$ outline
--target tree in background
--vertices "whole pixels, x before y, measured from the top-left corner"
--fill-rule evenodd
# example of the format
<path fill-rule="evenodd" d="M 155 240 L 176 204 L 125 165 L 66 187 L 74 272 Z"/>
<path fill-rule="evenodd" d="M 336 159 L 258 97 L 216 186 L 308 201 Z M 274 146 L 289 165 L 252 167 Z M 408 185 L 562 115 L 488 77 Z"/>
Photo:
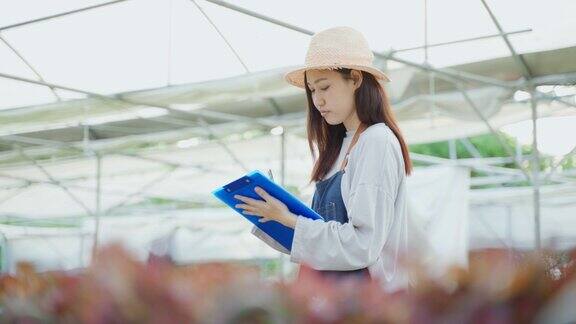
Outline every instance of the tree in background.
<path fill-rule="evenodd" d="M 492 134 L 486 134 L 468 138 L 469 142 L 479 151 L 482 157 L 505 157 L 509 156 L 496 137 Z M 450 159 L 449 141 L 440 141 L 431 143 L 410 145 L 410 151 L 416 153 Z M 562 160 L 563 156 L 553 156 L 547 155 L 540 153 L 540 170 L 545 174 L 551 170 L 553 166 Z M 525 170 L 531 170 L 531 162 L 532 147 L 529 145 L 521 145 L 522 154 L 525 158 L 522 163 Z M 459 159 L 464 158 L 473 158 L 472 154 L 469 152 L 461 141 L 456 140 L 456 155 Z M 556 172 L 563 170 L 572 169 L 576 167 L 576 157 L 571 155 L 563 161 L 557 168 Z M 509 147 L 514 151 L 517 145 L 516 139 L 506 134 L 501 133 L 502 138 L 508 143 Z M 500 165 L 509 168 L 517 168 L 515 163 L 511 162 Z M 530 185 L 527 181 L 514 184 L 515 186 Z M 425 165 L 425 163 L 415 161 L 415 166 L 420 166 Z M 482 174 L 476 171 L 472 171 L 472 176 L 478 176 Z"/>

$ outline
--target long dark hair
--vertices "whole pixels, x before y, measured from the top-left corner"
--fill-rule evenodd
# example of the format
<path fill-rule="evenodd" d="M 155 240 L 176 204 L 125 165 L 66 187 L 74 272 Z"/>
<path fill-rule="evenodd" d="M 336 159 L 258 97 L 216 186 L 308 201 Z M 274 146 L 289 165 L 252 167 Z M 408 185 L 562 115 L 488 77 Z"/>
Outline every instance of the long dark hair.
<path fill-rule="evenodd" d="M 311 92 L 307 85 L 307 77 L 305 73 L 304 81 L 308 103 L 307 126 L 308 143 L 315 162 L 310 181 L 319 181 L 327 174 L 337 159 L 346 133 L 346 129 L 343 123 L 336 125 L 331 125 L 326 122 L 314 105 Z M 359 120 L 367 127 L 377 123 L 385 123 L 393 132 L 397 138 L 401 147 L 406 174 L 410 175 L 412 171 L 412 164 L 409 154 L 408 147 L 402 135 L 392 111 L 384 88 L 373 75 L 361 70 L 363 78 L 361 85 L 355 92 L 355 102 L 356 110 Z M 340 68 L 334 70 L 341 74 L 344 79 L 351 79 L 351 69 Z M 318 151 L 318 159 L 316 159 L 315 145 Z"/>

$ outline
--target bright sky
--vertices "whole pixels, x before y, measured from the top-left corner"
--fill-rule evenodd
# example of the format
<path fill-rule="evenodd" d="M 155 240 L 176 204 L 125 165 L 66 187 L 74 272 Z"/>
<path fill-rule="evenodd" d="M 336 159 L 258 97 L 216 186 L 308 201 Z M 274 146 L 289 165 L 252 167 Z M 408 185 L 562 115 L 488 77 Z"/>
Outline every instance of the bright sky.
<path fill-rule="evenodd" d="M 191 0 L 133 0 L 36 24 L 3 31 L 2 36 L 26 58 L 47 81 L 101 93 L 110 93 L 164 86 L 169 82 L 174 84 L 194 82 L 242 74 L 244 69 Z M 424 45 L 424 0 L 387 1 L 292 1 L 240 0 L 232 2 L 243 7 L 315 31 L 338 25 L 348 25 L 361 30 L 374 50 L 380 51 Z M 303 62 L 309 37 L 201 0 L 196 0 L 236 49 L 252 71 L 256 71 L 299 64 Z M 513 31 L 531 28 L 533 32 L 510 36 L 519 53 L 575 45 L 576 39 L 572 34 L 576 27 L 576 0 L 549 0 L 544 6 L 537 0 L 488 1 L 506 31 Z M 469 1 L 429 0 L 429 43 L 435 43 L 492 34 L 497 31 L 479 0 Z M 104 1 L 70 0 L 38 1 L 34 0 L 0 1 L 0 26 L 7 25 L 99 3 Z M 430 49 L 429 60 L 433 65 L 442 66 L 507 55 L 508 51 L 500 38 Z M 53 100 L 53 96 L 45 89 L 4 80 L 0 82 L 0 108 Z M 27 77 L 34 77 L 26 66 L 0 41 L 0 71 Z M 422 62 L 422 50 L 400 54 L 404 58 Z"/>
<path fill-rule="evenodd" d="M 552 117 L 539 119 L 537 125 L 537 140 L 540 151 L 544 154 L 556 156 L 562 156 L 570 152 L 576 145 L 576 117 Z M 532 121 L 528 120 L 504 126 L 501 130 L 516 138 L 521 143 L 525 145 L 532 145 Z"/>
<path fill-rule="evenodd" d="M 222 78 L 245 73 L 242 66 L 191 0 L 132 0 L 106 7 L 47 21 L 3 31 L 0 35 L 23 55 L 45 80 L 58 84 L 101 93 L 112 93 Z M 384 1 L 303 1 L 237 0 L 230 2 L 250 10 L 314 31 L 338 25 L 348 25 L 360 30 L 376 52 L 424 45 L 424 0 Z M 256 71 L 302 64 L 310 37 L 201 0 L 196 1 L 227 38 L 252 71 Z M 530 28 L 533 32 L 509 36 L 518 53 L 572 46 L 576 44 L 575 29 L 576 0 L 548 0 L 545 4 L 535 0 L 488 0 L 489 4 L 507 32 Z M 442 42 L 493 34 L 497 31 L 480 1 L 428 0 L 429 43 Z M 6 0 L 0 2 L 0 27 L 104 2 L 100 0 Z M 499 37 L 430 49 L 429 62 L 437 67 L 509 55 L 509 51 Z M 0 109 L 52 102 L 55 98 L 46 88 L 0 78 Z M 0 41 L 0 72 L 31 78 L 37 78 L 4 43 Z M 403 58 L 419 62 L 424 60 L 423 50 L 398 54 Z M 64 98 L 77 98 L 77 94 L 58 91 Z"/>

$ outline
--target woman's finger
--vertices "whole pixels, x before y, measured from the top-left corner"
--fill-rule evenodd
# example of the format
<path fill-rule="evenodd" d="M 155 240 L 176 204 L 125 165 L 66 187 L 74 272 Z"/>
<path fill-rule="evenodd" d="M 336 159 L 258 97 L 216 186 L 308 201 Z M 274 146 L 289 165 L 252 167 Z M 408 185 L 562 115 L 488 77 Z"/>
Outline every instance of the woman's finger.
<path fill-rule="evenodd" d="M 262 204 L 263 202 L 259 200 L 253 199 L 251 198 L 238 195 L 235 195 L 234 198 L 235 198 L 250 205 L 255 206 Z"/>
<path fill-rule="evenodd" d="M 284 205 L 285 207 L 285 204 L 281 202 L 281 201 L 269 194 L 265 191 L 259 187 L 255 187 L 255 189 L 256 193 L 260 195 L 269 205 L 273 206 Z"/>
<path fill-rule="evenodd" d="M 241 212 L 244 214 L 247 215 L 260 216 L 257 213 L 252 211 L 245 210 Z"/>
<path fill-rule="evenodd" d="M 251 206 L 246 204 L 238 204 L 234 206 L 237 208 L 248 210 L 252 210 L 251 211 L 255 208 Z"/>
<path fill-rule="evenodd" d="M 271 219 L 263 217 L 262 217 L 258 220 L 260 223 L 264 223 L 270 221 Z"/>
<path fill-rule="evenodd" d="M 269 202 L 273 197 L 270 195 L 265 191 L 261 188 L 259 187 L 255 187 L 255 192 L 266 201 Z"/>

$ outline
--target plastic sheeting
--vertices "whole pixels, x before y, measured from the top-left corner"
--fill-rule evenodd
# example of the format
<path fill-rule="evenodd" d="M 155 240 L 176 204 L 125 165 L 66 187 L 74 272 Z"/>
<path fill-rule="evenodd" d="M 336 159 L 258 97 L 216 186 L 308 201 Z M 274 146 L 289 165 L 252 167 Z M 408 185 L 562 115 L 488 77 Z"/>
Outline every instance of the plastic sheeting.
<path fill-rule="evenodd" d="M 233 261 L 271 259 L 280 257 L 278 252 L 269 248 L 250 233 L 251 225 L 229 209 L 218 208 L 192 211 L 160 213 L 132 216 L 105 217 L 100 220 L 98 235 L 98 246 L 105 246 L 109 244 L 119 244 L 126 248 L 138 259 L 144 261 L 152 254 L 169 256 L 176 264 L 187 264 L 212 261 Z M 82 268 L 90 262 L 94 239 L 95 222 L 87 220 L 78 228 L 46 228 L 0 225 L 0 231 L 4 236 L 2 247 L 2 271 L 14 272 L 18 262 L 24 261 L 32 263 L 39 271 L 62 269 L 67 270 Z"/>
<path fill-rule="evenodd" d="M 532 188 L 500 188 L 487 190 L 472 190 L 471 195 L 470 218 L 470 239 L 471 249 L 496 247 L 500 248 L 531 249 L 535 248 L 535 226 Z M 542 247 L 557 249 L 567 249 L 576 247 L 576 184 L 563 184 L 540 188 L 540 232 Z"/>
<path fill-rule="evenodd" d="M 265 245 L 250 233 L 251 224 L 228 208 L 208 208 L 204 209 L 150 213 L 143 212 L 137 216 L 101 217 L 98 239 L 100 246 L 116 242 L 125 246 L 141 260 L 145 260 L 150 253 L 169 255 L 176 263 L 185 264 L 209 261 L 234 261 L 279 258 L 279 253 Z M 435 269 L 442 268 L 451 263 L 466 265 L 466 237 L 469 173 L 467 169 L 456 167 L 432 167 L 418 170 L 408 180 L 410 216 L 420 233 L 427 233 L 421 238 L 431 244 Z M 95 223 L 88 217 L 80 228 L 74 229 L 21 227 L 4 225 L 0 228 L 6 239 L 3 250 L 4 264 L 3 268 L 12 271 L 18 261 L 31 261 L 41 270 L 78 268 L 87 265 L 92 248 Z M 421 234 L 414 233 L 413 239 Z"/>
<path fill-rule="evenodd" d="M 232 157 L 217 142 L 205 145 L 181 149 L 174 146 L 162 152 L 145 154 L 142 158 L 120 155 L 108 155 L 102 159 L 100 207 L 103 212 L 122 203 L 131 204 L 144 201 L 149 197 L 201 202 L 212 202 L 209 188 L 215 188 L 245 172 L 239 164 L 233 163 Z M 46 175 L 34 165 L 0 169 L 0 195 L 0 214 L 36 219 L 86 215 L 84 208 L 60 187 L 50 182 Z M 45 165 L 44 169 L 63 185 L 79 200 L 93 212 L 96 208 L 97 182 L 96 159 L 90 157 Z M 250 170 L 259 169 L 265 172 L 270 168 L 274 173 L 276 181 L 280 182 L 281 170 L 279 160 L 281 152 L 280 138 L 275 136 L 266 136 L 258 138 L 233 142 L 229 144 L 230 149 L 241 162 Z M 301 187 L 307 184 L 312 162 L 305 140 L 295 136 L 287 136 L 286 151 L 286 185 Z M 156 159 L 183 166 L 173 170 L 161 163 L 152 161 Z M 17 180 L 1 177 L 2 174 L 25 179 L 33 182 L 28 186 L 25 180 Z"/>
<path fill-rule="evenodd" d="M 425 265 L 434 273 L 441 274 L 449 265 L 456 265 L 466 267 L 468 262 L 468 217 L 470 170 L 464 167 L 446 166 L 435 166 L 431 167 L 416 169 L 413 175 L 408 178 L 409 216 L 419 231 L 418 235 L 414 236 L 409 235 L 409 239 L 423 239 L 430 247 Z"/>

